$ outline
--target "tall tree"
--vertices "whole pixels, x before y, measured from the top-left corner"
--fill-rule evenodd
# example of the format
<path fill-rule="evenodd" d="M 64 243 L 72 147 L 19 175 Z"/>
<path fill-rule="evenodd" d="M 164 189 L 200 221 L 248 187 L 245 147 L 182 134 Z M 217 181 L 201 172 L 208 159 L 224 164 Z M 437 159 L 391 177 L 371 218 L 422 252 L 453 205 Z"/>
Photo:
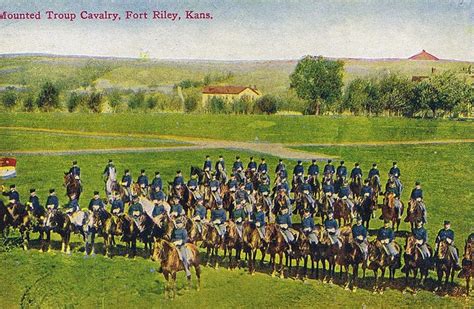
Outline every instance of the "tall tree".
<path fill-rule="evenodd" d="M 59 107 L 59 91 L 57 87 L 50 82 L 46 82 L 42 87 L 40 91 L 40 93 L 37 100 L 37 104 L 39 108 L 45 111 L 50 111 Z"/>
<path fill-rule="evenodd" d="M 335 61 L 323 58 L 322 56 L 306 56 L 299 61 L 294 71 L 290 76 L 290 87 L 295 89 L 298 96 L 308 102 L 306 110 L 307 114 L 314 114 L 319 115 L 321 110 L 321 104 L 329 105 L 328 106 L 340 99 L 342 95 L 342 83 L 344 62 L 340 61 Z"/>

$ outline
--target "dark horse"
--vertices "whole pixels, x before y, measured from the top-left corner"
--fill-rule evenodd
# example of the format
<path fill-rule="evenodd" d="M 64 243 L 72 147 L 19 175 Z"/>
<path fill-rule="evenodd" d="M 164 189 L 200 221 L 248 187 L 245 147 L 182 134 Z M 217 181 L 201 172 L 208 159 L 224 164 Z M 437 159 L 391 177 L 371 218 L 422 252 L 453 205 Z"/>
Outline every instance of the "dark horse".
<path fill-rule="evenodd" d="M 356 205 L 356 211 L 358 212 L 362 219 L 362 224 L 366 226 L 367 229 L 369 229 L 369 226 L 372 215 L 375 209 L 375 204 L 373 199 L 367 196 L 365 196 L 362 200 L 361 202 Z"/>
<path fill-rule="evenodd" d="M 30 218 L 27 207 L 19 203 L 10 203 L 6 206 L 4 206 L 4 222 L 5 228 L 11 227 L 14 228 L 18 228 L 20 233 L 24 250 L 28 250 L 29 240 L 30 240 L 29 236 L 31 228 L 31 223 Z"/>
<path fill-rule="evenodd" d="M 248 256 L 248 267 L 249 273 L 253 275 L 255 272 L 255 264 L 257 252 L 260 249 L 262 257 L 260 263 L 262 266 L 265 255 L 266 249 L 266 245 L 265 240 L 261 238 L 259 233 L 254 222 L 246 221 L 243 224 L 243 241 L 244 247 L 243 245 L 244 250 Z"/>
<path fill-rule="evenodd" d="M 46 250 L 49 252 L 51 251 L 51 247 L 50 243 L 51 239 L 51 232 L 58 233 L 61 237 L 62 244 L 61 248 L 61 252 L 66 252 L 64 253 L 70 254 L 70 237 L 72 230 L 71 222 L 69 216 L 59 210 L 52 209 L 47 211 L 46 216 L 44 227 L 44 231 L 46 235 L 46 238 L 42 240 L 41 244 L 40 253 Z"/>
<path fill-rule="evenodd" d="M 64 185 L 66 188 L 66 194 L 69 198 L 71 201 L 73 198 L 74 195 L 78 201 L 79 200 L 82 190 L 80 182 L 76 179 L 74 177 L 71 173 L 64 173 Z"/>
<path fill-rule="evenodd" d="M 285 256 L 285 265 L 288 266 L 290 258 L 288 253 L 289 245 L 285 240 L 278 225 L 274 223 L 271 223 L 266 226 L 265 235 L 265 240 L 268 244 L 268 252 L 270 255 L 270 263 L 272 266 L 272 276 L 275 276 L 276 270 L 276 256 L 279 255 L 279 268 L 280 278 L 284 278 L 284 273 L 283 256 Z"/>
<path fill-rule="evenodd" d="M 363 272 L 363 278 L 365 278 L 367 264 L 367 260 L 361 248 L 362 244 L 358 244 L 352 237 L 352 233 L 351 229 L 348 225 L 347 227 L 341 227 L 340 234 L 342 238 L 342 247 L 338 254 L 337 259 L 337 263 L 346 269 L 346 274 L 347 282 L 344 289 L 348 289 L 352 286 L 353 291 L 357 290 L 357 285 L 359 266 L 361 264 Z M 348 275 L 348 270 L 351 265 L 353 272 L 351 280 Z"/>
<path fill-rule="evenodd" d="M 433 254 L 431 247 L 427 245 L 430 253 L 430 258 L 423 259 L 421 252 L 416 243 L 417 241 L 413 235 L 409 235 L 406 239 L 404 258 L 404 266 L 402 270 L 406 275 L 405 284 L 408 288 L 409 282 L 409 278 L 410 272 L 413 272 L 414 281 L 413 284 L 413 290 L 416 294 L 416 285 L 417 276 L 418 270 L 420 273 L 420 282 L 421 286 L 423 286 L 428 276 L 429 270 L 433 268 L 433 264 L 431 258 Z"/>
<path fill-rule="evenodd" d="M 168 296 L 173 299 L 176 295 L 176 273 L 185 269 L 179 253 L 177 247 L 167 240 L 161 239 L 156 239 L 154 243 L 154 249 L 151 258 L 155 261 L 160 261 L 162 271 L 167 283 L 165 290 L 165 297 Z M 197 279 L 197 289 L 199 292 L 200 286 L 201 275 L 200 262 L 200 258 L 198 249 L 196 245 L 187 242 L 184 246 L 186 247 L 188 264 L 190 267 L 194 267 Z M 187 276 L 188 284 L 189 286 L 191 283 L 191 276 Z"/>
<path fill-rule="evenodd" d="M 449 245 L 447 241 L 443 240 L 438 243 L 438 249 L 435 258 L 436 270 L 438 278 L 438 286 L 435 290 L 439 290 L 442 284 L 443 276 L 445 277 L 444 285 L 447 286 L 449 282 L 449 277 L 451 277 L 451 283 L 453 283 L 455 272 L 455 268 L 456 262 L 453 257 L 449 250 Z"/>
<path fill-rule="evenodd" d="M 360 174 L 357 176 L 352 178 L 352 180 L 350 184 L 350 191 L 352 192 L 354 199 L 355 199 L 361 196 L 362 183 Z"/>
<path fill-rule="evenodd" d="M 203 247 L 207 248 L 207 266 L 211 265 L 212 261 L 215 261 L 215 268 L 217 269 L 219 265 L 219 256 L 218 251 L 221 246 L 224 250 L 224 245 L 222 237 L 219 235 L 216 225 L 208 223 L 207 225 L 205 237 L 203 243 Z"/>
<path fill-rule="evenodd" d="M 474 234 L 471 234 L 466 241 L 462 263 L 462 269 L 458 276 L 460 278 L 465 278 L 466 282 L 466 295 L 469 296 L 470 290 L 470 279 L 471 277 L 474 273 L 474 262 L 473 264 L 474 256 Z"/>
<path fill-rule="evenodd" d="M 369 266 L 368 268 L 374 270 L 375 281 L 374 288 L 374 293 L 379 292 L 382 294 L 384 290 L 383 285 L 379 290 L 379 285 L 378 270 L 381 269 L 381 276 L 382 284 L 384 277 L 386 268 L 390 269 L 389 270 L 389 280 L 393 281 L 395 277 L 395 272 L 397 268 L 400 268 L 400 247 L 394 240 L 393 244 L 395 248 L 399 254 L 392 259 L 388 253 L 385 250 L 382 243 L 376 239 L 369 243 Z"/>
<path fill-rule="evenodd" d="M 225 258 L 227 250 L 229 255 L 229 260 L 228 269 L 232 269 L 235 268 L 235 265 L 239 265 L 241 252 L 243 243 L 241 238 L 238 233 L 236 224 L 234 221 L 230 220 L 228 223 L 226 238 L 224 249 L 224 258 Z M 235 250 L 235 263 L 233 263 L 232 258 L 232 251 Z"/>
<path fill-rule="evenodd" d="M 421 202 L 414 200 L 410 200 L 406 218 L 403 220 L 406 222 L 410 222 L 411 228 L 412 230 L 415 226 L 416 221 L 422 221 L 423 217 L 423 213 L 422 208 L 420 204 Z"/>

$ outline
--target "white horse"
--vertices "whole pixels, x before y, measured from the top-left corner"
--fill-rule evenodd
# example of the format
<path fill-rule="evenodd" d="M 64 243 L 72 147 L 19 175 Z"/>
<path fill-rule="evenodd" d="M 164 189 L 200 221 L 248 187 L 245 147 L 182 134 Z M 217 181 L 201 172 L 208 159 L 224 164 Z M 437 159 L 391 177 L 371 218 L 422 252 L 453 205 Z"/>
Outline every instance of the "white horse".
<path fill-rule="evenodd" d="M 108 177 L 105 183 L 105 190 L 107 198 L 110 201 L 108 202 L 112 202 L 113 198 L 113 196 L 112 195 L 114 186 L 117 184 L 117 175 L 115 167 L 111 166 L 109 166 L 108 169 Z"/>

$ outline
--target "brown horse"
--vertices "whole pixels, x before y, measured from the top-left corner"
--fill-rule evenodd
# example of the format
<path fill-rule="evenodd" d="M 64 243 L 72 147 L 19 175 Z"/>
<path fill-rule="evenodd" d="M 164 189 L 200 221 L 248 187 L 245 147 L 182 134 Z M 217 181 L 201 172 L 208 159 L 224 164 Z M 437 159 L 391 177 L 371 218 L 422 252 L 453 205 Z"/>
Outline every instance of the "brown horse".
<path fill-rule="evenodd" d="M 161 270 L 166 281 L 167 281 L 165 289 L 165 295 L 173 299 L 176 295 L 176 273 L 185 269 L 179 253 L 177 247 L 167 240 L 161 239 L 155 239 L 153 252 L 151 257 L 154 262 L 160 260 Z M 201 283 L 201 279 L 200 258 L 198 249 L 196 245 L 187 242 L 184 246 L 186 247 L 188 254 L 187 258 L 190 267 L 194 267 L 197 279 L 197 290 L 199 291 Z M 187 276 L 188 285 L 191 285 L 191 276 Z"/>
<path fill-rule="evenodd" d="M 473 264 L 474 256 L 474 234 L 471 234 L 466 241 L 462 263 L 462 269 L 458 276 L 460 278 L 465 278 L 466 282 L 466 296 L 469 296 L 470 292 L 470 279 L 471 277 L 474 273 L 474 262 Z"/>
<path fill-rule="evenodd" d="M 400 223 L 399 215 L 395 207 L 395 194 L 392 192 L 390 192 L 385 195 L 384 202 L 382 209 L 382 213 L 381 218 L 383 220 L 388 220 L 392 222 L 392 229 L 395 229 L 395 225 L 398 232 Z"/>
<path fill-rule="evenodd" d="M 352 216 L 351 211 L 348 206 L 348 205 L 345 204 L 343 199 L 338 199 L 334 204 L 334 219 L 338 220 L 338 223 L 340 227 L 341 225 L 341 220 L 343 221 L 344 225 L 350 224 L 352 221 Z"/>
<path fill-rule="evenodd" d="M 94 211 L 89 214 L 88 219 L 85 230 L 86 238 L 84 255 L 88 255 L 90 253 L 95 256 L 95 239 L 97 235 L 103 237 L 104 243 L 104 255 L 109 257 L 108 249 L 110 248 L 109 243 L 109 236 L 113 233 L 112 228 L 112 215 L 104 209 L 100 210 Z"/>
<path fill-rule="evenodd" d="M 423 213 L 422 208 L 419 201 L 414 200 L 410 200 L 408 206 L 406 218 L 405 217 L 404 222 L 410 222 L 411 228 L 412 230 L 415 226 L 415 224 L 418 220 L 422 222 L 423 217 Z"/>
<path fill-rule="evenodd" d="M 364 279 L 367 265 L 367 261 L 359 245 L 355 241 L 352 237 L 352 230 L 350 226 L 343 226 L 340 230 L 340 237 L 342 240 L 342 246 L 337 255 L 337 259 L 336 263 L 340 265 L 341 271 L 344 266 L 346 278 L 345 277 L 346 282 L 345 289 L 349 289 L 352 285 L 353 290 L 357 290 L 357 284 L 359 264 L 362 264 L 363 276 Z M 351 280 L 348 274 L 349 268 L 351 265 L 353 272 L 352 278 Z"/>
<path fill-rule="evenodd" d="M 74 178 L 74 176 L 70 173 L 64 173 L 64 185 L 66 188 L 66 194 L 71 201 L 74 197 L 78 200 L 79 200 L 82 190 L 82 188 L 79 180 Z"/>
<path fill-rule="evenodd" d="M 353 178 L 352 179 L 350 185 L 350 191 L 352 192 L 354 199 L 359 198 L 361 195 L 362 183 L 361 176 L 359 175 Z"/>
<path fill-rule="evenodd" d="M 71 222 L 69 216 L 59 210 L 49 210 L 46 214 L 46 218 L 44 224 L 44 231 L 47 237 L 42 240 L 41 245 L 40 252 L 47 250 L 49 253 L 51 250 L 51 232 L 58 233 L 61 237 L 62 243 L 61 252 L 69 254 L 71 253 L 70 246 L 70 237 L 72 230 Z"/>
<path fill-rule="evenodd" d="M 204 241 L 205 236 L 207 232 L 208 225 L 201 222 L 201 231 L 199 231 L 198 222 L 196 222 L 192 219 L 188 219 L 186 222 L 186 228 L 188 235 L 188 242 L 192 243 L 197 244 L 198 241 Z"/>
<path fill-rule="evenodd" d="M 373 195 L 372 195 L 376 205 L 378 205 L 378 199 L 380 192 L 379 187 L 377 181 L 380 181 L 380 179 L 376 174 L 375 176 L 371 177 L 369 181 L 369 184 L 373 191 Z"/>
<path fill-rule="evenodd" d="M 416 283 L 418 270 L 420 273 L 420 285 L 423 286 L 428 276 L 429 271 L 433 266 L 431 262 L 431 258 L 423 259 L 420 249 L 417 248 L 416 239 L 413 235 L 409 235 L 406 239 L 404 258 L 404 266 L 402 270 L 406 274 L 405 279 L 406 290 L 409 284 L 409 278 L 410 272 L 413 272 L 413 276 L 414 280 L 413 285 L 413 290 L 416 295 Z M 433 254 L 432 249 L 427 244 L 430 254 L 430 258 Z"/>
<path fill-rule="evenodd" d="M 278 225 L 274 223 L 271 223 L 266 226 L 265 235 L 265 240 L 268 244 L 268 248 L 267 250 L 270 255 L 270 265 L 272 265 L 272 276 L 275 276 L 276 270 L 276 257 L 278 254 L 279 260 L 279 268 L 280 278 L 284 278 L 284 271 L 283 258 L 285 255 L 285 265 L 287 266 L 289 265 L 290 257 L 288 253 L 290 246 L 285 240 Z"/>
<path fill-rule="evenodd" d="M 319 206 L 318 208 L 319 214 L 321 218 L 321 222 L 324 222 L 328 217 L 328 213 L 331 208 L 330 199 L 327 195 L 323 194 L 319 202 Z"/>
<path fill-rule="evenodd" d="M 309 185 L 310 184 L 312 191 L 312 195 L 315 201 L 319 199 L 321 194 L 320 188 L 321 188 L 320 182 L 319 181 L 316 175 L 312 176 L 309 176 L 308 181 Z"/>
<path fill-rule="evenodd" d="M 229 251 L 229 260 L 228 269 L 232 269 L 235 268 L 235 265 L 239 265 L 241 252 L 243 243 L 238 233 L 236 224 L 233 220 L 228 221 L 227 231 L 224 247 L 224 259 L 226 256 L 226 252 Z M 235 263 L 233 263 L 232 258 L 232 251 L 235 250 Z"/>
<path fill-rule="evenodd" d="M 363 197 L 362 201 L 359 202 L 361 203 L 356 204 L 356 211 L 358 212 L 362 219 L 362 224 L 366 227 L 367 231 L 369 229 L 370 221 L 371 219 L 376 206 L 374 200 L 371 198 L 367 197 Z"/>
<path fill-rule="evenodd" d="M 309 239 L 301 228 L 299 231 L 299 236 L 297 240 L 297 244 L 296 244 L 293 257 L 295 258 L 296 262 L 296 279 L 298 279 L 300 274 L 300 260 L 303 260 L 303 268 L 301 269 L 303 282 L 307 277 L 307 273 L 308 257 L 310 257 L 314 267 L 313 257 L 312 253 L 312 249 L 314 249 L 314 245 L 310 244 Z M 291 260 L 290 263 L 290 270 L 289 272 L 291 276 Z"/>
<path fill-rule="evenodd" d="M 224 249 L 224 244 L 221 237 L 218 232 L 217 228 L 212 224 L 208 223 L 207 225 L 205 237 L 202 246 L 207 249 L 206 260 L 207 258 L 207 266 L 210 266 L 214 260 L 216 270 L 219 266 L 219 256 L 218 252 L 220 248 Z"/>
<path fill-rule="evenodd" d="M 383 294 L 384 288 L 383 284 L 379 289 L 379 283 L 378 270 L 380 269 L 381 273 L 381 277 L 382 285 L 384 279 L 385 271 L 388 267 L 389 273 L 389 280 L 393 281 L 395 277 L 396 268 L 400 268 L 400 246 L 393 240 L 393 244 L 395 248 L 399 254 L 392 259 L 388 253 L 385 250 L 382 243 L 376 239 L 369 243 L 369 254 L 368 258 L 369 264 L 368 268 L 374 270 L 375 281 L 374 288 L 374 293 L 378 292 Z"/>
<path fill-rule="evenodd" d="M 443 276 L 445 277 L 444 286 L 446 288 L 449 282 L 449 277 L 451 277 L 451 284 L 453 283 L 455 272 L 454 268 L 457 261 L 455 261 L 451 254 L 449 250 L 449 245 L 447 241 L 443 240 L 438 243 L 438 249 L 436 253 L 435 260 L 436 270 L 438 278 L 438 285 L 436 291 L 440 289 L 442 284 Z"/>
<path fill-rule="evenodd" d="M 333 244 L 332 243 L 327 230 L 324 229 L 322 232 L 322 235 L 320 239 L 319 250 L 321 250 L 321 258 L 323 266 L 323 270 L 324 274 L 323 281 L 328 280 L 326 281 L 332 284 L 335 271 L 336 262 L 339 251 L 339 247 L 337 243 Z M 325 265 L 325 261 L 329 262 L 328 263 L 328 273 L 326 273 Z"/>
<path fill-rule="evenodd" d="M 28 250 L 29 242 L 30 238 L 29 237 L 31 226 L 30 216 L 28 210 L 26 206 L 19 203 L 9 203 L 4 209 L 4 220 L 5 228 L 8 229 L 8 227 L 17 228 L 20 233 L 24 250 Z"/>
<path fill-rule="evenodd" d="M 257 250 L 261 250 L 261 258 L 260 265 L 263 265 L 263 261 L 265 256 L 266 250 L 266 245 L 265 240 L 261 238 L 259 232 L 258 232 L 254 222 L 246 221 L 243 224 L 243 248 L 245 252 L 248 257 L 248 269 L 250 274 L 254 274 L 256 269 L 255 265 Z"/>

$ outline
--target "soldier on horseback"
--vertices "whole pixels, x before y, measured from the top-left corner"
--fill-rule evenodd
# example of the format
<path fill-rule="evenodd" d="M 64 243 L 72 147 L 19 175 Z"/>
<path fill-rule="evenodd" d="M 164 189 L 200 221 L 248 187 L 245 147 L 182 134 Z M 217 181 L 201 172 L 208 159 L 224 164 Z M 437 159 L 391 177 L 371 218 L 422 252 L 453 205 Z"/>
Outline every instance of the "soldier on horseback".
<path fill-rule="evenodd" d="M 280 211 L 276 218 L 276 222 L 279 227 L 282 234 L 284 238 L 288 245 L 288 251 L 291 255 L 292 253 L 292 246 L 295 245 L 297 239 L 299 235 L 299 234 L 296 230 L 292 229 L 292 222 L 291 215 L 287 206 L 283 206 L 280 210 Z"/>
<path fill-rule="evenodd" d="M 197 204 L 195 208 L 194 215 L 192 219 L 195 223 L 196 222 L 199 233 L 202 234 L 203 230 L 203 226 L 207 221 L 206 217 L 207 213 L 207 210 L 204 205 L 204 201 L 202 197 L 198 197 L 200 198 L 197 198 Z"/>
<path fill-rule="evenodd" d="M 355 223 L 352 227 L 352 235 L 355 243 L 360 249 L 363 254 L 365 260 L 368 256 L 368 248 L 369 244 L 367 238 L 367 234 L 368 236 L 367 230 L 363 224 L 362 223 L 362 218 L 358 215 L 356 219 L 356 225 Z"/>
<path fill-rule="evenodd" d="M 166 210 L 163 204 L 163 201 L 155 200 L 153 200 L 152 218 L 154 222 L 157 226 L 161 228 L 163 220 L 166 215 Z"/>
<path fill-rule="evenodd" d="M 145 173 L 145 170 L 143 169 L 142 168 L 140 176 L 138 177 L 137 182 L 142 190 L 143 190 L 144 195 L 147 195 L 148 193 L 148 189 L 149 183 L 148 178 Z"/>
<path fill-rule="evenodd" d="M 310 205 L 311 210 L 314 210 L 315 208 L 315 201 L 312 194 L 312 190 L 311 186 L 308 182 L 308 178 L 306 176 L 302 185 L 300 191 L 301 189 L 302 196 L 306 198 Z"/>
<path fill-rule="evenodd" d="M 377 240 L 382 244 L 385 251 L 390 256 L 392 260 L 399 254 L 396 249 L 393 243 L 395 236 L 393 231 L 390 227 L 390 220 L 384 220 L 384 225 L 379 230 L 377 234 Z"/>
<path fill-rule="evenodd" d="M 57 195 L 56 197 L 55 189 L 50 189 L 49 191 L 49 195 L 47 198 L 46 205 L 47 211 L 56 210 L 59 208 L 59 201 Z"/>
<path fill-rule="evenodd" d="M 253 221 L 255 222 L 255 225 L 259 234 L 261 239 L 265 239 L 265 227 L 266 223 L 265 216 L 266 218 L 265 213 L 262 209 L 262 205 L 261 204 L 257 204 L 256 207 L 256 211 L 254 215 Z"/>
<path fill-rule="evenodd" d="M 155 173 L 155 177 L 153 179 L 150 188 L 151 186 L 151 191 L 154 192 L 157 186 L 160 190 L 161 191 L 163 187 L 161 176 L 159 171 L 156 171 Z"/>
<path fill-rule="evenodd" d="M 131 200 L 132 194 L 131 189 L 132 179 L 129 169 L 124 170 L 124 174 L 121 181 L 121 184 L 124 188 L 127 196 L 129 200 Z"/>
<path fill-rule="evenodd" d="M 313 177 L 318 177 L 319 173 L 319 167 L 316 163 L 316 160 L 314 159 L 312 159 L 312 163 L 308 168 L 308 176 Z"/>
<path fill-rule="evenodd" d="M 314 231 L 315 227 L 314 220 L 309 209 L 305 209 L 304 211 L 303 218 L 301 223 L 302 225 L 302 229 L 305 235 L 308 237 L 310 244 L 316 244 L 318 243 L 318 239 Z"/>
<path fill-rule="evenodd" d="M 422 211 L 423 215 L 423 223 L 426 224 L 427 222 L 427 214 L 426 207 L 423 201 L 423 191 L 421 187 L 421 183 L 418 181 L 416 181 L 415 186 L 416 187 L 412 190 L 410 198 L 410 203 L 413 205 L 417 205 L 414 203 L 419 203 L 419 205 Z"/>
<path fill-rule="evenodd" d="M 155 186 L 153 191 L 151 192 L 150 197 L 151 200 L 155 200 L 162 201 L 166 200 L 166 196 L 164 192 L 163 192 L 161 187 L 159 186 Z"/>
<path fill-rule="evenodd" d="M 339 179 L 345 179 L 347 176 L 347 168 L 344 164 L 346 163 L 344 161 L 340 161 L 340 166 L 337 167 L 336 174 Z"/>
<path fill-rule="evenodd" d="M 324 167 L 323 174 L 324 172 L 324 176 L 330 178 L 331 180 L 335 172 L 335 168 L 333 164 L 331 159 L 328 159 L 327 163 Z"/>
<path fill-rule="evenodd" d="M 369 172 L 368 177 L 370 179 L 374 181 L 375 181 L 376 184 L 379 191 L 381 190 L 380 175 L 380 173 L 377 167 L 377 164 L 375 163 L 373 163 L 372 167 Z"/>
<path fill-rule="evenodd" d="M 256 172 L 257 170 L 257 163 L 255 162 L 253 157 L 250 157 L 250 160 L 247 166 L 247 169 L 253 172 Z"/>
<path fill-rule="evenodd" d="M 106 178 L 108 178 L 111 174 L 115 175 L 116 173 L 116 169 L 115 167 L 112 159 L 110 159 L 109 158 L 108 163 L 105 167 L 103 172 L 103 176 Z"/>
<path fill-rule="evenodd" d="M 350 210 L 353 218 L 354 216 L 354 204 L 350 197 L 351 192 L 347 180 L 344 180 L 342 185 L 340 189 L 338 194 L 338 198 L 342 200 L 347 206 Z"/>
<path fill-rule="evenodd" d="M 265 158 L 261 158 L 261 162 L 258 167 L 258 173 L 266 173 L 264 174 L 268 173 L 268 166 L 265 160 Z"/>
<path fill-rule="evenodd" d="M 364 181 L 364 185 L 361 190 L 361 195 L 367 198 L 371 199 L 373 195 L 373 190 L 371 186 L 370 185 L 370 181 L 371 180 L 367 179 L 365 180 Z"/>
<path fill-rule="evenodd" d="M 304 167 L 301 160 L 298 160 L 297 165 L 294 167 L 293 172 L 293 184 L 292 189 L 295 193 L 297 187 L 304 182 Z"/>
<path fill-rule="evenodd" d="M 178 196 L 174 196 L 173 198 L 173 202 L 171 206 L 170 213 L 171 217 L 174 218 L 182 216 L 185 216 L 185 213 L 183 207 L 180 203 L 180 199 Z"/>
<path fill-rule="evenodd" d="M 133 200 L 133 204 L 129 207 L 128 212 L 129 217 L 131 217 L 138 225 L 138 220 L 140 216 L 144 213 L 143 208 L 143 207 L 139 201 L 139 197 L 135 195 L 132 199 Z"/>
<path fill-rule="evenodd" d="M 436 256 L 439 249 L 439 243 L 442 241 L 446 241 L 448 245 L 448 249 L 453 259 L 455 264 L 454 266 L 455 270 L 458 270 L 462 268 L 459 265 L 459 256 L 458 251 L 454 244 L 454 232 L 455 231 L 451 230 L 451 226 L 450 221 L 446 220 L 444 222 L 444 228 L 440 230 L 439 231 L 435 242 L 435 246 Z"/>
<path fill-rule="evenodd" d="M 173 185 L 175 189 L 177 189 L 181 188 L 182 185 L 184 185 L 184 178 L 183 178 L 181 170 L 177 170 L 173 181 Z"/>
<path fill-rule="evenodd" d="M 99 193 L 98 191 L 94 191 L 94 195 L 92 199 L 90 200 L 88 208 L 91 212 L 95 212 L 105 210 L 105 206 L 102 200 L 103 199 L 100 199 Z"/>
<path fill-rule="evenodd" d="M 327 178 L 322 187 L 323 195 L 325 195 L 329 202 L 330 207 L 333 208 L 334 200 L 334 187 L 332 183 L 331 182 L 330 178 Z"/>
<path fill-rule="evenodd" d="M 284 164 L 282 159 L 279 159 L 279 163 L 277 165 L 275 169 L 275 173 L 278 177 L 279 175 L 282 170 L 286 170 L 286 168 L 285 164 Z"/>
<path fill-rule="evenodd" d="M 74 160 L 70 169 L 69 168 L 69 173 L 73 178 L 78 180 L 81 185 L 81 178 L 80 180 L 81 172 L 80 168 L 77 164 L 77 162 L 78 161 Z"/>
<path fill-rule="evenodd" d="M 351 170 L 351 176 L 352 181 L 354 181 L 358 178 L 361 178 L 363 175 L 363 173 L 360 167 L 360 165 L 359 163 L 355 163 L 355 167 Z"/>
<path fill-rule="evenodd" d="M 119 216 L 124 214 L 124 204 L 118 192 L 114 192 L 113 198 L 111 206 L 111 213 L 114 215 Z"/>
<path fill-rule="evenodd" d="M 191 271 L 190 273 L 187 254 L 187 250 L 185 245 L 188 240 L 188 235 L 186 230 L 185 225 L 182 219 L 177 219 L 175 222 L 175 226 L 172 232 L 171 241 L 177 248 L 179 253 L 179 257 L 183 263 L 187 277 L 191 276 Z"/>
<path fill-rule="evenodd" d="M 245 200 L 241 199 L 243 200 L 237 200 L 236 206 L 234 210 L 233 209 L 232 217 L 236 225 L 237 232 L 240 238 L 241 239 L 242 239 L 243 229 L 243 222 L 245 221 L 246 215 L 244 208 L 245 206 Z"/>
<path fill-rule="evenodd" d="M 426 259 L 430 257 L 430 251 L 427 245 L 428 240 L 427 233 L 426 229 L 424 228 L 423 223 L 420 219 L 416 223 L 416 227 L 412 229 L 412 233 L 414 237 L 416 240 L 416 245 L 419 250 L 420 250 L 423 259 Z"/>
<path fill-rule="evenodd" d="M 230 192 L 236 192 L 239 187 L 239 184 L 237 180 L 236 179 L 235 174 L 232 174 L 230 179 L 227 185 Z"/>
<path fill-rule="evenodd" d="M 270 184 L 270 178 L 268 174 L 267 175 L 267 170 L 262 170 L 261 174 L 260 175 L 259 182 L 260 184 L 268 187 Z"/>
<path fill-rule="evenodd" d="M 239 173 L 243 171 L 243 164 L 241 160 L 240 161 L 240 156 L 236 156 L 236 160 L 233 164 L 232 171 L 235 175 L 236 172 L 240 172 Z"/>
<path fill-rule="evenodd" d="M 399 189 L 393 179 L 389 179 L 387 182 L 385 189 L 385 193 L 386 197 L 389 193 L 393 193 L 395 197 L 394 204 L 394 206 L 397 212 L 399 218 L 403 217 L 402 216 L 403 209 L 402 208 L 402 204 L 400 199 L 401 197 Z"/>
<path fill-rule="evenodd" d="M 208 155 L 207 154 L 203 165 L 203 170 L 207 172 L 210 172 L 212 169 L 212 161 L 210 160 L 210 156 Z"/>
<path fill-rule="evenodd" d="M 13 184 L 11 185 L 10 186 L 10 190 L 8 191 L 3 191 L 2 194 L 3 196 L 7 196 L 10 204 L 12 205 L 16 203 L 20 203 L 20 196 L 17 190 L 16 191 L 16 186 L 17 185 Z"/>
<path fill-rule="evenodd" d="M 44 208 L 40 205 L 38 196 L 36 194 L 36 189 L 32 188 L 31 190 L 30 188 L 30 194 L 29 201 L 27 204 L 30 208 L 34 217 L 39 218 L 43 217 L 45 212 Z"/>
<path fill-rule="evenodd" d="M 401 196 L 403 190 L 403 186 L 400 180 L 400 177 L 401 175 L 399 167 L 397 166 L 397 162 L 393 162 L 393 164 L 388 174 L 390 179 L 392 176 L 395 182 L 399 192 L 400 196 Z"/>
<path fill-rule="evenodd" d="M 218 179 L 223 182 L 225 182 L 227 179 L 225 168 L 225 163 L 222 155 L 220 155 L 218 160 L 215 165 L 215 171 L 217 179 Z"/>
<path fill-rule="evenodd" d="M 218 201 L 222 202 L 222 200 L 220 194 L 220 183 L 217 179 L 215 173 L 214 175 L 213 173 L 212 178 L 209 182 L 209 186 L 211 193 L 216 201 L 217 203 Z"/>
<path fill-rule="evenodd" d="M 223 208 L 222 200 L 221 202 L 217 202 L 217 209 L 213 209 L 211 212 L 211 221 L 213 224 L 222 240 L 223 241 L 225 237 L 226 229 L 225 221 L 227 220 L 226 216 L 226 212 Z"/>
<path fill-rule="evenodd" d="M 324 221 L 324 226 L 328 234 L 330 241 L 332 245 L 337 244 L 340 249 L 342 245 L 342 244 L 338 237 L 339 237 L 339 226 L 337 222 L 334 218 L 334 214 L 332 210 L 329 210 L 328 214 L 328 218 Z"/>
<path fill-rule="evenodd" d="M 66 213 L 72 216 L 72 215 L 80 210 L 80 206 L 79 205 L 78 200 L 75 194 L 74 193 L 71 197 L 71 200 L 64 206 L 66 210 Z"/>

